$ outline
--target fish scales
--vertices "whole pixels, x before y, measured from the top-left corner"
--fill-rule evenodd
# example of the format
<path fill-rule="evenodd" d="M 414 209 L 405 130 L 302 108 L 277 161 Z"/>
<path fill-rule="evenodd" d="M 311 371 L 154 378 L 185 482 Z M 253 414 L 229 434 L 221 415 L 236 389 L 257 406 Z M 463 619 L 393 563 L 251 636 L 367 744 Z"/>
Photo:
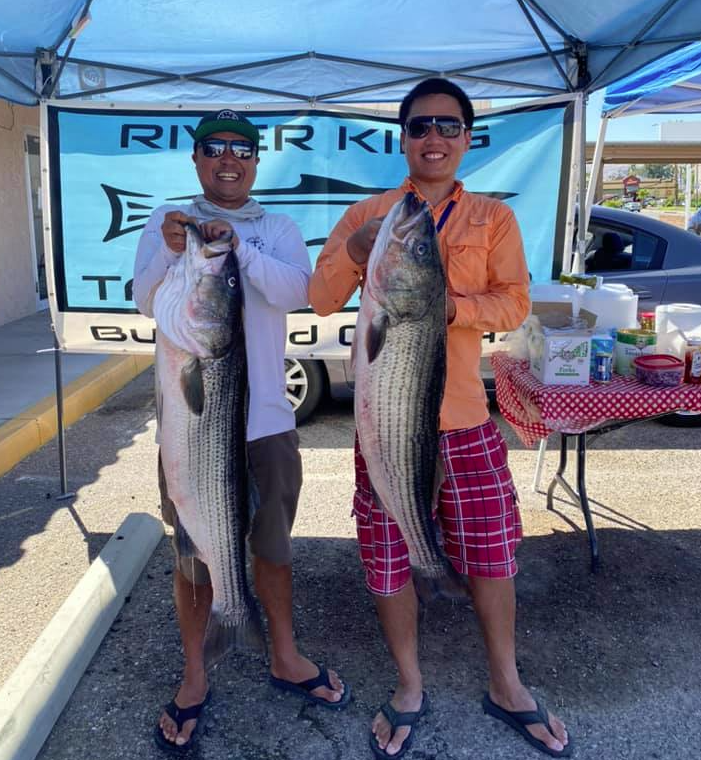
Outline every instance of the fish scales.
<path fill-rule="evenodd" d="M 205 639 L 205 661 L 209 668 L 218 662 L 231 647 L 264 650 L 264 642 L 258 610 L 248 585 L 245 562 L 245 539 L 249 522 L 249 491 L 246 437 L 247 371 L 242 315 L 242 293 L 237 262 L 229 244 L 205 247 L 196 228 L 188 227 L 185 253 L 169 270 L 153 301 L 157 327 L 157 373 L 160 390 L 160 415 L 161 454 L 169 495 L 175 504 L 179 525 L 176 538 L 182 558 L 196 557 L 207 565 L 212 583 L 213 601 Z"/>
<path fill-rule="evenodd" d="M 369 478 L 376 500 L 396 522 L 406 542 L 418 593 L 425 599 L 439 593 L 464 596 L 467 592 L 466 581 L 453 568 L 438 543 L 434 529 L 433 508 L 442 470 L 439 466 L 439 417 L 446 371 L 446 280 L 430 209 L 409 193 L 389 211 L 382 225 L 369 259 L 354 343 L 355 377 L 355 414 L 360 448 L 367 465 Z"/>

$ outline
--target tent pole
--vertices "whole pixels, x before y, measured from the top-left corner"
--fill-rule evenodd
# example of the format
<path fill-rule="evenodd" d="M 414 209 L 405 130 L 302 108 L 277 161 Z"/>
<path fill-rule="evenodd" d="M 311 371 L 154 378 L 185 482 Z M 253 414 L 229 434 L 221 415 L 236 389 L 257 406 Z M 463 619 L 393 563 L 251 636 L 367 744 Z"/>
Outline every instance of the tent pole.
<path fill-rule="evenodd" d="M 571 271 L 574 274 L 581 274 L 584 270 L 584 262 L 586 247 L 586 237 L 589 213 L 587 213 L 585 196 L 586 192 L 586 111 L 585 94 L 580 92 L 580 116 L 579 127 L 578 188 L 579 216 L 577 235 L 577 244 L 573 259 Z"/>
<path fill-rule="evenodd" d="M 571 156 L 569 184 L 567 213 L 565 229 L 562 271 L 566 274 L 573 272 L 573 257 L 575 202 L 575 197 L 580 174 L 579 165 L 581 155 L 581 133 L 583 102 L 583 93 L 577 91 L 574 102 L 574 112 L 572 128 L 573 134 Z"/>
<path fill-rule="evenodd" d="M 592 206 L 596 200 L 595 195 L 598 182 L 598 178 L 602 169 L 602 163 L 603 151 L 608 122 L 608 117 L 601 118 L 598 136 L 593 157 L 589 183 L 587 189 L 585 209 L 585 227 L 588 227 L 588 223 L 590 216 Z"/>
<path fill-rule="evenodd" d="M 691 213 L 690 211 L 691 203 L 691 164 L 687 164 L 686 167 L 685 199 L 684 225 L 684 229 L 688 229 L 689 221 Z"/>
<path fill-rule="evenodd" d="M 52 325 L 54 341 L 55 379 L 57 419 L 57 434 L 60 472 L 60 485 L 61 491 L 57 499 L 62 500 L 75 496 L 75 492 L 67 492 L 67 472 L 65 448 L 65 433 L 63 419 L 63 393 L 61 359 L 61 352 L 55 329 Z"/>

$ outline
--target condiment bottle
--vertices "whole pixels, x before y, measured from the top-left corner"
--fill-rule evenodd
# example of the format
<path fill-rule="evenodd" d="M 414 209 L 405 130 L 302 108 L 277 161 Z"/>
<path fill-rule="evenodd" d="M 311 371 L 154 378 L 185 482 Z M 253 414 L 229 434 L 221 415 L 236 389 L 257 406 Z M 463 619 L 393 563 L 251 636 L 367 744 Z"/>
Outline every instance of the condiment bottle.
<path fill-rule="evenodd" d="M 685 356 L 685 366 L 684 383 L 701 384 L 701 338 L 689 338 L 687 341 Z"/>

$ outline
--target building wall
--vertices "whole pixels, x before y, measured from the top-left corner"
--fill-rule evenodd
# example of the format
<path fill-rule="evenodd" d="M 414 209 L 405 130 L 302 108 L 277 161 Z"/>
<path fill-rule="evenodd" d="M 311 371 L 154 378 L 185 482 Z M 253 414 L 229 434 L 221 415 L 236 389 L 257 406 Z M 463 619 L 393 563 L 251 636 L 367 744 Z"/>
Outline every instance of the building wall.
<path fill-rule="evenodd" d="M 0 100 L 0 325 L 37 312 L 37 303 L 31 234 L 26 173 L 24 140 L 27 129 L 37 134 L 39 127 L 39 109 L 19 106 Z"/>

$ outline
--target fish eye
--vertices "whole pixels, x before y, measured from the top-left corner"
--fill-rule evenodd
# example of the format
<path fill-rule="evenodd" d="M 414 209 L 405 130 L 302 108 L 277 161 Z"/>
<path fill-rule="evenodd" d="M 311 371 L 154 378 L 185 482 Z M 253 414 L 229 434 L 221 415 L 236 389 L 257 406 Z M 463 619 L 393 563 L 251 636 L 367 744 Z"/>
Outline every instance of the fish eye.
<path fill-rule="evenodd" d="M 424 256 L 427 253 L 428 249 L 427 245 L 423 243 L 418 243 L 415 248 L 416 253 L 420 256 Z"/>

